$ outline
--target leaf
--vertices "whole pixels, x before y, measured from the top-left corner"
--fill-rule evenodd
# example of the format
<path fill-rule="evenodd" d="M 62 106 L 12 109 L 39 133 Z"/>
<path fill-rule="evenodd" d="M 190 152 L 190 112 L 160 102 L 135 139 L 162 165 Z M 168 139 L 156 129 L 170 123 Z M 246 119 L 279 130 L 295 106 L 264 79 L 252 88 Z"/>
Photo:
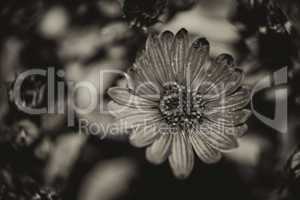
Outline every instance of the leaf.
<path fill-rule="evenodd" d="M 45 174 L 46 182 L 48 183 L 52 183 L 58 179 L 56 178 L 63 178 L 63 179 L 67 178 L 71 170 L 79 155 L 82 146 L 85 142 L 86 141 L 86 137 L 82 135 L 76 134 L 68 134 L 70 135 L 65 135 L 60 137 L 57 142 L 53 149 L 55 150 L 50 154 L 50 158 L 48 162 L 48 164 L 45 170 Z"/>
<path fill-rule="evenodd" d="M 79 200 L 110 200 L 115 199 L 124 193 L 128 190 L 128 186 L 130 183 L 136 172 L 136 167 L 134 162 L 125 158 L 120 159 L 116 159 L 111 161 L 101 162 L 97 164 L 95 168 L 91 171 L 83 181 L 82 186 L 80 190 L 79 196 Z"/>

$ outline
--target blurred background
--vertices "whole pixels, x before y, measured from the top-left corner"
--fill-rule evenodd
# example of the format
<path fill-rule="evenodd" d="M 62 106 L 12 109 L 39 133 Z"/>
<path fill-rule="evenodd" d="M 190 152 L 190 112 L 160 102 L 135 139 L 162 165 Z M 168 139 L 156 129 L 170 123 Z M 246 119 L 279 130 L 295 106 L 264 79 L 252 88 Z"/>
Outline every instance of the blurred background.
<path fill-rule="evenodd" d="M 220 199 L 271 200 L 300 199 L 300 154 L 298 150 L 300 139 L 298 135 L 299 128 L 300 80 L 299 72 L 300 68 L 300 2 L 296 0 L 148 0 L 29 0 L 25 1 L 11 0 L 1 0 L 0 5 L 0 78 L 1 82 L 0 113 L 0 200 L 65 200 L 170 199 L 181 199 L 194 198 L 214 200 Z M 109 138 L 102 140 L 100 135 L 105 135 L 105 129 L 98 135 L 80 134 L 77 122 L 73 127 L 68 126 L 68 118 L 66 114 L 52 114 L 30 115 L 20 111 L 14 103 L 14 96 L 11 92 L 17 75 L 27 70 L 54 68 L 61 76 L 56 77 L 56 83 L 65 83 L 66 91 L 72 82 L 89 81 L 97 85 L 97 91 L 89 97 L 106 105 L 109 100 L 106 91 L 111 86 L 127 84 L 123 78 L 116 74 L 103 77 L 100 85 L 97 72 L 109 69 L 126 71 L 131 65 L 144 47 L 148 33 L 170 30 L 176 32 L 182 28 L 186 28 L 190 34 L 204 36 L 210 41 L 212 57 L 222 53 L 229 53 L 235 57 L 237 66 L 246 72 L 246 83 L 251 86 L 280 69 L 288 67 L 288 84 L 267 88 L 254 95 L 253 104 L 257 111 L 270 118 L 274 116 L 275 92 L 284 89 L 288 92 L 288 132 L 283 134 L 275 130 L 263 123 L 253 115 L 248 122 L 249 129 L 247 133 L 240 141 L 240 147 L 234 151 L 225 155 L 221 162 L 213 165 L 206 165 L 197 160 L 193 173 L 187 180 L 177 180 L 172 174 L 167 163 L 159 166 L 152 165 L 145 160 L 144 149 L 137 149 L 130 146 L 125 138 Z M 40 108 L 48 104 L 47 77 L 32 76 L 26 79 L 21 89 L 24 105 L 33 108 Z M 83 119 L 108 125 L 114 120 L 110 115 L 96 111 L 87 115 L 75 115 L 76 121 Z M 74 95 L 76 105 L 85 105 L 88 100 L 84 92 Z M 68 96 L 63 99 L 54 98 L 54 105 L 68 105 Z M 279 101 L 286 101 L 287 97 L 283 96 Z"/>

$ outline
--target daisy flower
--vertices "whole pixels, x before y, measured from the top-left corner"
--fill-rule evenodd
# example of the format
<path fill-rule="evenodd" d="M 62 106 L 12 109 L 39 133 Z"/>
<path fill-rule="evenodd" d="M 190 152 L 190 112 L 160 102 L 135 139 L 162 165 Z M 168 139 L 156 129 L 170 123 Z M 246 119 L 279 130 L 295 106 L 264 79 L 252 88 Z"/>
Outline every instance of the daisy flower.
<path fill-rule="evenodd" d="M 117 119 L 116 124 L 118 128 L 128 131 L 130 143 L 137 147 L 146 147 L 146 159 L 155 164 L 160 164 L 168 159 L 174 175 L 179 178 L 185 178 L 189 176 L 194 166 L 194 153 L 205 163 L 211 164 L 217 162 L 221 159 L 222 153 L 238 147 L 237 138 L 241 136 L 247 129 L 245 122 L 250 115 L 250 111 L 243 108 L 249 103 L 250 95 L 250 90 L 242 85 L 243 77 L 243 72 L 235 67 L 233 57 L 227 54 L 222 54 L 213 60 L 209 55 L 209 42 L 204 38 L 193 39 L 184 28 L 175 35 L 168 30 L 159 35 L 150 35 L 146 43 L 146 48 L 129 71 L 130 83 L 128 88 L 117 87 L 109 88 L 108 93 L 113 100 L 109 103 L 109 109 Z"/>

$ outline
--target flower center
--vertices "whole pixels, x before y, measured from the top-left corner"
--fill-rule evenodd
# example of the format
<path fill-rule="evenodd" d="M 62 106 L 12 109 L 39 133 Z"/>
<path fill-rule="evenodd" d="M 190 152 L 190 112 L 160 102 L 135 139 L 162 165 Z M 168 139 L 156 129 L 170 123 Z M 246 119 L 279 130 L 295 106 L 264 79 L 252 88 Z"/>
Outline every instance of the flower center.
<path fill-rule="evenodd" d="M 184 86 L 180 85 L 177 83 L 172 83 L 164 86 L 164 92 L 161 98 L 160 103 L 160 111 L 163 117 L 169 125 L 173 127 L 190 128 L 194 123 L 201 122 L 204 106 L 204 102 L 199 94 L 193 95 L 192 91 L 188 89 Z"/>

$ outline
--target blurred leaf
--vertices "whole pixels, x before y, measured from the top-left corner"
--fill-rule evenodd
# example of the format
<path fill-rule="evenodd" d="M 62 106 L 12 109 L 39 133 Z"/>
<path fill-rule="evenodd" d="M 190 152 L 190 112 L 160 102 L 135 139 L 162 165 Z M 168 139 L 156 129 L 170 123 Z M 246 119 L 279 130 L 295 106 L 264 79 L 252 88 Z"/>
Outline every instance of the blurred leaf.
<path fill-rule="evenodd" d="M 123 158 L 124 159 L 116 159 L 111 161 L 101 162 L 95 166 L 93 170 L 91 170 L 85 179 L 82 183 L 82 188 L 80 189 L 79 200 L 111 200 L 115 199 L 123 194 L 128 191 L 131 181 L 136 174 L 136 168 L 135 163 L 131 160 Z"/>
<path fill-rule="evenodd" d="M 298 0 L 279 0 L 277 1 L 280 6 L 288 16 L 292 23 L 298 31 L 299 33 L 300 31 L 300 1 Z"/>
<path fill-rule="evenodd" d="M 86 139 L 87 138 L 82 135 L 81 135 L 74 133 L 76 134 L 70 134 L 59 137 L 51 153 L 49 161 L 45 171 L 46 182 L 48 183 L 52 183 L 58 179 L 59 178 L 66 179 L 71 172 L 73 165 L 76 161 L 79 156 L 80 151 L 83 144 L 85 143 Z"/>
<path fill-rule="evenodd" d="M 131 27 L 142 28 L 147 28 L 152 25 L 158 22 L 159 21 L 158 19 L 161 14 L 162 14 L 165 7 L 167 3 L 167 0 L 150 0 L 146 1 L 134 0 L 125 0 L 124 4 L 123 5 L 123 10 L 125 17 L 130 24 Z"/>

